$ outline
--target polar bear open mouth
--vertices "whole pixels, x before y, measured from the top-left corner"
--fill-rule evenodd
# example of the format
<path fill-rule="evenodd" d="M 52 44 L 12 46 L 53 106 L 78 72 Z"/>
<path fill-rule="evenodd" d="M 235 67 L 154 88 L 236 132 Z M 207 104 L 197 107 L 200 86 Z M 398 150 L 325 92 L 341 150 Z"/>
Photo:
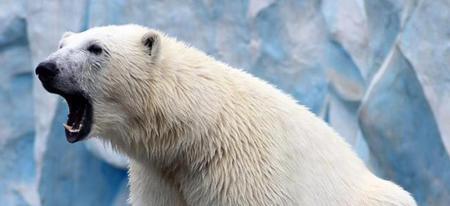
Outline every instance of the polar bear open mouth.
<path fill-rule="evenodd" d="M 68 104 L 69 110 L 68 118 L 67 123 L 64 124 L 65 131 L 66 137 L 68 142 L 73 143 L 84 139 L 90 132 L 92 124 L 92 105 L 89 99 L 86 95 L 80 94 L 72 94 L 68 95 L 62 95 Z"/>

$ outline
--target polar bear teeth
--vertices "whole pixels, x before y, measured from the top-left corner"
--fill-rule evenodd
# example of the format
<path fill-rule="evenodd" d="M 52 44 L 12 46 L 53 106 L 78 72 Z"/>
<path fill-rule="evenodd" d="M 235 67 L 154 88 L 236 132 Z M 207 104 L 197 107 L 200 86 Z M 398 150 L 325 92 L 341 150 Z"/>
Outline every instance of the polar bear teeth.
<path fill-rule="evenodd" d="M 75 133 L 80 132 L 81 128 L 82 128 L 82 124 L 80 124 L 79 128 L 75 129 L 73 129 L 73 127 L 66 124 L 63 124 L 64 128 L 68 130 L 70 132 Z"/>

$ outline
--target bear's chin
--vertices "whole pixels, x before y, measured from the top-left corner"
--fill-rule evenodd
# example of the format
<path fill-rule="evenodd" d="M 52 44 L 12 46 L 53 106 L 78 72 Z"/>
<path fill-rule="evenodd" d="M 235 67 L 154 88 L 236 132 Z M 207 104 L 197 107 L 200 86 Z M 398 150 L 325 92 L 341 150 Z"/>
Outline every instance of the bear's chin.
<path fill-rule="evenodd" d="M 79 93 L 69 94 L 60 94 L 66 101 L 68 105 L 69 109 L 68 119 L 66 123 L 63 125 L 65 129 L 66 138 L 69 143 L 74 143 L 82 140 L 86 138 L 91 131 L 92 123 L 92 117 L 93 111 L 91 101 L 89 97 L 85 94 L 80 92 Z"/>

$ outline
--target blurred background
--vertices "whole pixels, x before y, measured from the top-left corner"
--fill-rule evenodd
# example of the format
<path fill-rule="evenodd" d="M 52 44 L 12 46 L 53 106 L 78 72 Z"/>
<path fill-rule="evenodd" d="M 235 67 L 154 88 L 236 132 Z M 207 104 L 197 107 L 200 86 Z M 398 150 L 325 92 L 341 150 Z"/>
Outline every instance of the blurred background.
<path fill-rule="evenodd" d="M 66 120 L 67 107 L 61 98 L 44 91 L 34 74 L 35 65 L 56 49 L 62 33 L 66 31 L 78 32 L 100 25 L 135 23 L 159 29 L 186 42 L 235 67 L 241 68 L 276 85 L 292 95 L 335 128 L 353 147 L 370 168 L 379 176 L 397 183 L 413 194 L 420 206 L 450 206 L 450 0 L 248 0 L 239 1 L 211 0 L 186 1 L 106 0 L 50 0 L 0 0 L 0 206 L 50 206 L 125 205 L 127 196 L 127 160 L 94 140 L 73 144 L 66 143 L 62 123 Z"/>

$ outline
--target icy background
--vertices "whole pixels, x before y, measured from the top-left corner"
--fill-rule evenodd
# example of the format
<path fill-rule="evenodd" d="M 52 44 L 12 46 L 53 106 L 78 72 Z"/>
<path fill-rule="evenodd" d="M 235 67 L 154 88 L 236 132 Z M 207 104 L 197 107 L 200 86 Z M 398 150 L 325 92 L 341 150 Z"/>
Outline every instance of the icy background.
<path fill-rule="evenodd" d="M 65 121 L 67 109 L 63 99 L 45 92 L 33 74 L 36 64 L 56 48 L 59 39 L 64 31 L 82 31 L 96 25 L 135 23 L 160 29 L 201 49 L 211 55 L 236 67 L 242 68 L 290 93 L 333 126 L 350 143 L 375 173 L 387 179 L 394 181 L 412 193 L 420 205 L 450 206 L 450 0 L 295 0 L 289 1 L 261 0 L 227 1 L 223 0 L 183 1 L 108 0 L 90 1 L 0 0 L 0 205 L 56 206 L 69 205 L 124 205 L 127 194 L 126 158 L 105 150 L 96 141 L 70 145 L 66 142 L 61 124 Z"/>

